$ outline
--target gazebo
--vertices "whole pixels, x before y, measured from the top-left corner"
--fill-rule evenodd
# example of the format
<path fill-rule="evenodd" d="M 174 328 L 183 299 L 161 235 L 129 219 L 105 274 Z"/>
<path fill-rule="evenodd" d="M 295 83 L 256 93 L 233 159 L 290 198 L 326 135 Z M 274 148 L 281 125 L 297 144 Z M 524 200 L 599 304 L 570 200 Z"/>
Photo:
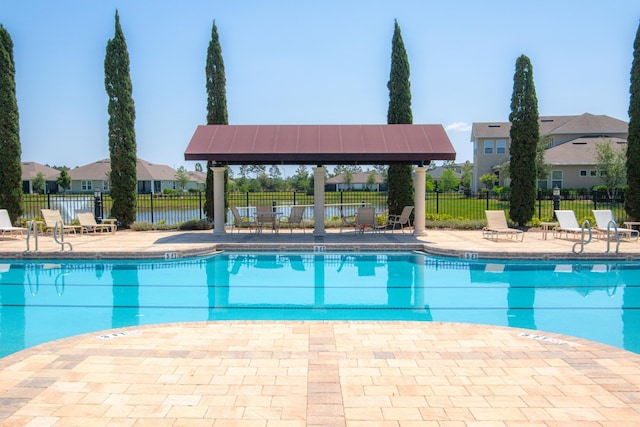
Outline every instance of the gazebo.
<path fill-rule="evenodd" d="M 325 235 L 324 221 L 325 199 L 324 189 L 325 179 L 325 164 L 403 164 L 415 166 L 415 218 L 414 235 L 424 234 L 426 165 L 435 160 L 455 160 L 455 151 L 442 125 L 432 124 L 397 124 L 393 125 L 204 125 L 198 126 L 185 151 L 185 160 L 213 161 L 214 185 L 214 235 L 224 235 L 224 170 L 226 165 L 292 164 L 314 164 L 314 236 Z"/>

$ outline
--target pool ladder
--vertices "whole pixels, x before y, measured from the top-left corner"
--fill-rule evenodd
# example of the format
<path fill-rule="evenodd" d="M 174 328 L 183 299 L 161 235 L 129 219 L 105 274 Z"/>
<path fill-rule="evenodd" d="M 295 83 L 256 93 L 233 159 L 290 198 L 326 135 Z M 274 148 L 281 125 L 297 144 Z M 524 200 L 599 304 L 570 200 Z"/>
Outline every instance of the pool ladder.
<path fill-rule="evenodd" d="M 618 254 L 620 243 L 620 237 L 616 222 L 614 220 L 610 220 L 607 225 L 607 249 L 605 252 L 607 255 L 610 251 L 610 240 L 611 242 L 610 235 L 611 227 L 613 226 L 614 231 L 614 235 L 616 239 L 616 246 L 615 253 Z"/>
<path fill-rule="evenodd" d="M 584 246 L 590 243 L 592 239 L 592 233 L 589 221 L 584 219 L 581 229 L 581 238 L 580 242 L 575 243 L 572 248 L 572 252 L 575 254 L 579 254 L 583 252 Z M 588 238 L 585 242 L 585 227 L 588 232 Z M 580 250 L 576 252 L 576 248 L 580 245 Z"/>
<path fill-rule="evenodd" d="M 65 251 L 65 245 L 68 245 L 69 250 L 72 251 L 73 249 L 71 243 L 64 241 L 64 230 L 62 222 L 59 220 L 57 220 L 53 229 L 53 237 L 55 242 L 61 245 L 61 251 Z M 30 245 L 30 240 L 32 232 L 33 232 L 35 240 L 35 251 L 38 251 L 38 223 L 34 220 L 30 221 L 28 226 L 27 233 L 26 245 L 27 247 L 26 252 L 31 252 Z M 60 230 L 60 239 L 58 239 L 58 230 Z"/>

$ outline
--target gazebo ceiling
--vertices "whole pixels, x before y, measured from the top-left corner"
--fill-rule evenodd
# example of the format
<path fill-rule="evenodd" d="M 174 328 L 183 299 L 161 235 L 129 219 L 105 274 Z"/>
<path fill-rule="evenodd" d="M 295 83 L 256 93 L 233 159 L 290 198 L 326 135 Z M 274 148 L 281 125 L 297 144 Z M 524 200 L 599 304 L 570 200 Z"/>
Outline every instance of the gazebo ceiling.
<path fill-rule="evenodd" d="M 427 164 L 434 160 L 455 160 L 455 151 L 442 125 L 399 125 L 204 125 L 198 126 L 185 151 L 185 160 L 202 160 L 231 165 L 254 164 L 411 164 L 418 165 Z"/>

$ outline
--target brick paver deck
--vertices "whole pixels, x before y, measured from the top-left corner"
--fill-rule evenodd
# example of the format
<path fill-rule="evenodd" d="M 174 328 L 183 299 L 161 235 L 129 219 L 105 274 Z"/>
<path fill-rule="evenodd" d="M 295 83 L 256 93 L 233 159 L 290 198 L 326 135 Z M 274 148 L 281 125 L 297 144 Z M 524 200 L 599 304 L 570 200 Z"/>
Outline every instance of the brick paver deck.
<path fill-rule="evenodd" d="M 39 345 L 0 359 L 0 421 L 7 426 L 390 426 L 640 426 L 640 355 L 576 338 L 503 327 L 433 322 L 334 322 L 230 321 L 155 325 L 96 332 Z M 380 238 L 393 245 L 426 243 L 453 254 L 503 252 L 518 256 L 526 252 L 549 258 L 570 256 L 572 242 L 541 239 L 539 234 L 527 233 L 525 243 L 484 241 L 476 232 L 429 232 L 428 236 L 410 237 L 350 236 L 343 245 L 380 245 Z M 208 232 L 168 233 L 117 232 L 115 236 L 87 236 L 71 238 L 76 254 L 157 254 L 176 251 L 181 255 L 215 250 L 218 244 Z M 282 232 L 272 237 L 279 245 L 303 242 L 335 244 L 336 236 L 317 239 Z M 24 250 L 24 241 L 0 240 L 0 256 L 19 258 Z M 238 235 L 224 239 L 229 244 L 269 244 L 269 236 Z M 625 242 L 620 257 L 636 259 L 640 251 L 639 243 Z M 42 258 L 61 254 L 45 241 L 41 243 Z M 605 243 L 596 242 L 587 256 L 601 256 Z"/>

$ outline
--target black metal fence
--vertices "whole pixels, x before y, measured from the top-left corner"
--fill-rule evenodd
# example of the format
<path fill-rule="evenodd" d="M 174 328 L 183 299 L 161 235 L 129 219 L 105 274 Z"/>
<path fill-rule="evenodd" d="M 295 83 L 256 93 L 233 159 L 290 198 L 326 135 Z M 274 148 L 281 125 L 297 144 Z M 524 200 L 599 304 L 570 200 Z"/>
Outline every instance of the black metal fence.
<path fill-rule="evenodd" d="M 501 197 L 485 192 L 470 197 L 458 192 L 427 192 L 425 200 L 426 219 L 441 220 L 485 220 L 485 210 L 509 210 L 509 201 L 506 196 Z M 175 224 L 189 220 L 206 218 L 203 210 L 205 199 L 203 192 L 167 195 L 161 194 L 137 194 L 136 211 L 136 221 L 141 222 Z M 80 210 L 91 210 L 98 218 L 107 218 L 111 216 L 112 200 L 109 194 L 92 195 L 64 194 L 47 194 L 43 195 L 25 194 L 23 198 L 23 220 L 41 216 L 40 209 L 59 209 L 65 222 L 71 223 L 76 217 L 75 213 Z M 300 192 L 235 192 L 228 195 L 228 204 L 241 208 L 251 209 L 261 205 L 269 205 L 286 215 L 291 205 L 309 205 L 304 216 L 307 221 L 313 218 L 313 195 Z M 377 212 L 384 214 L 387 209 L 387 192 L 361 191 L 349 191 L 345 192 L 326 192 L 325 197 L 325 219 L 339 219 L 341 215 L 353 215 L 358 207 L 366 204 L 375 207 Z M 611 209 L 617 221 L 621 223 L 627 220 L 623 199 L 619 197 L 612 201 L 604 191 L 581 194 L 565 194 L 555 201 L 557 208 L 574 211 L 579 221 L 593 218 L 592 209 Z M 554 202 L 552 195 L 540 192 L 536 201 L 536 210 L 534 217 L 542 221 L 551 220 L 553 216 Z"/>

